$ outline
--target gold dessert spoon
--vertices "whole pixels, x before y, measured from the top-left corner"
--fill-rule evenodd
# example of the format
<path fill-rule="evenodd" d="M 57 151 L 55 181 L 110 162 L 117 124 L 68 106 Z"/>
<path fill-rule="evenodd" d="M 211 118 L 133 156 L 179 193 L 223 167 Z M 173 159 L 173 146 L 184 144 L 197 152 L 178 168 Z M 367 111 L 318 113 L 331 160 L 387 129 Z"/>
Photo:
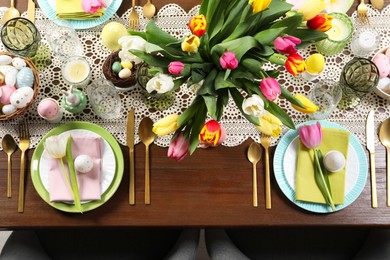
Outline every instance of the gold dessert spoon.
<path fill-rule="evenodd" d="M 390 118 L 389 118 L 382 122 L 382 123 L 380 127 L 379 136 L 379 138 L 381 142 L 386 148 L 386 154 L 387 152 L 386 160 L 387 170 L 386 179 L 387 206 L 390 206 Z"/>
<path fill-rule="evenodd" d="M 149 1 L 151 0 L 148 0 L 146 4 L 143 7 L 143 14 L 146 18 L 150 19 L 154 16 L 156 11 L 156 7 Z"/>
<path fill-rule="evenodd" d="M 10 198 L 11 196 L 11 182 L 12 178 L 11 173 L 11 155 L 15 152 L 17 145 L 14 139 L 11 135 L 7 134 L 3 137 L 2 142 L 2 146 L 3 150 L 8 156 L 8 165 L 7 184 L 7 197 Z"/>
<path fill-rule="evenodd" d="M 9 20 L 16 17 L 20 17 L 20 13 L 14 6 L 14 0 L 9 1 L 11 2 L 10 6 L 5 12 L 2 19 L 3 24 L 4 24 Z"/>
<path fill-rule="evenodd" d="M 152 144 L 156 137 L 155 133 L 152 131 L 153 125 L 153 121 L 148 117 L 146 117 L 141 120 L 139 127 L 139 135 L 140 139 L 145 146 L 146 147 L 145 160 L 145 204 L 150 204 L 150 178 L 149 159 L 149 145 Z"/>
<path fill-rule="evenodd" d="M 262 155 L 262 151 L 260 145 L 255 142 L 253 142 L 249 147 L 247 154 L 248 160 L 252 163 L 253 167 L 253 206 L 256 207 L 258 206 L 257 187 L 257 170 L 256 166 L 257 164 L 260 160 Z"/>

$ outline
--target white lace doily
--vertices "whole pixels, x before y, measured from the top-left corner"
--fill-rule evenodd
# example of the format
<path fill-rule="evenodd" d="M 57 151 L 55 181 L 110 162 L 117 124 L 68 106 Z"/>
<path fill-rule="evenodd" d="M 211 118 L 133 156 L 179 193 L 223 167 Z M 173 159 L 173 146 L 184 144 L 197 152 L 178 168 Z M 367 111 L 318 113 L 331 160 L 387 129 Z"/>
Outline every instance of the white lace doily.
<path fill-rule="evenodd" d="M 137 88 L 129 92 L 119 92 L 122 100 L 121 116 L 113 120 L 102 119 L 95 115 L 89 105 L 83 113 L 77 114 L 65 113 L 61 123 L 72 121 L 87 121 L 95 123 L 105 128 L 122 144 L 126 145 L 126 137 L 125 133 L 127 112 L 132 108 L 136 108 L 136 126 L 135 133 L 138 133 L 138 124 L 145 115 L 156 121 L 171 113 L 179 113 L 190 104 L 195 93 L 183 85 L 176 95 L 174 105 L 163 111 L 150 111 L 141 99 L 141 91 Z M 31 143 L 30 147 L 34 148 L 44 135 L 59 124 L 51 124 L 38 116 L 36 108 L 40 100 L 49 97 L 59 100 L 62 96 L 61 90 L 66 90 L 68 86 L 62 79 L 60 70 L 61 62 L 58 58 L 52 57 L 51 63 L 39 72 L 40 82 L 40 89 L 35 103 L 27 113 L 21 117 L 28 118 L 30 125 Z M 366 116 L 371 109 L 375 109 L 377 126 L 390 115 L 390 101 L 386 101 L 372 93 L 363 98 L 358 106 L 351 110 L 335 110 L 331 115 L 328 120 L 338 123 L 357 135 L 361 143 L 365 145 L 365 124 Z M 130 9 L 120 17 L 116 15 L 104 24 L 94 28 L 78 31 L 79 36 L 84 46 L 84 55 L 92 66 L 92 79 L 104 77 L 102 71 L 102 63 L 111 52 L 101 44 L 100 33 L 106 23 L 116 21 L 127 25 Z M 237 146 L 249 138 L 259 142 L 259 133 L 253 125 L 243 118 L 231 99 L 225 110 L 221 123 L 227 130 L 227 138 L 223 145 L 228 146 Z M 179 6 L 175 4 L 170 4 L 165 6 L 160 10 L 155 18 L 156 23 L 163 29 L 176 37 L 180 38 L 188 34 L 187 21 L 194 15 L 198 14 L 199 6 L 195 7 L 187 13 Z M 390 45 L 390 39 L 389 34 L 390 6 L 386 7 L 381 13 L 370 7 L 369 14 L 371 23 L 379 32 L 382 37 L 379 49 Z M 320 75 L 320 79 L 328 78 L 338 81 L 342 68 L 353 56 L 348 45 L 343 52 L 335 56 L 326 57 L 326 67 L 324 72 Z M 294 93 L 307 93 L 315 83 L 307 81 L 300 77 L 293 77 L 282 68 L 282 72 L 278 79 L 280 83 Z M 49 32 L 51 21 L 37 8 L 35 24 L 42 34 L 42 45 L 47 47 L 46 32 Z M 17 125 L 20 118 L 0 122 L 0 138 L 8 133 L 18 139 Z M 284 110 L 285 108 L 296 124 L 309 120 L 308 116 L 292 109 L 286 101 L 282 99 L 279 104 Z M 137 5 L 136 10 L 140 16 L 140 30 L 144 30 L 148 21 L 142 17 L 142 8 Z M 156 139 L 156 145 L 169 146 L 170 136 Z M 300 51 L 302 57 L 307 57 L 314 52 L 316 47 L 312 46 Z M 4 12 L 6 8 L 0 8 L 0 17 Z M 370 59 L 377 50 L 367 55 Z M 140 142 L 137 135 L 134 142 Z M 273 140 L 274 146 L 278 140 Z M 355 19 L 356 13 L 351 16 Z M 4 51 L 2 44 L 0 50 Z M 26 17 L 26 12 L 21 15 Z M 284 127 L 283 131 L 289 130 Z"/>

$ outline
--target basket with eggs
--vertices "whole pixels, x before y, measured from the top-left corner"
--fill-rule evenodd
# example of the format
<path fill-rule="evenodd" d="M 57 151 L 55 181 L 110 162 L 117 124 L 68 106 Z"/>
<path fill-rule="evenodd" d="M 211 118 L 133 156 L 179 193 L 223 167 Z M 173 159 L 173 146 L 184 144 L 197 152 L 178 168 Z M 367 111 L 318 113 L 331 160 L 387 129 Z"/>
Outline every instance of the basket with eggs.
<path fill-rule="evenodd" d="M 31 107 L 38 92 L 39 78 L 37 70 L 34 64 L 29 59 L 16 56 L 6 52 L 0 52 L 0 120 L 6 120 L 14 118 L 24 113 Z"/>

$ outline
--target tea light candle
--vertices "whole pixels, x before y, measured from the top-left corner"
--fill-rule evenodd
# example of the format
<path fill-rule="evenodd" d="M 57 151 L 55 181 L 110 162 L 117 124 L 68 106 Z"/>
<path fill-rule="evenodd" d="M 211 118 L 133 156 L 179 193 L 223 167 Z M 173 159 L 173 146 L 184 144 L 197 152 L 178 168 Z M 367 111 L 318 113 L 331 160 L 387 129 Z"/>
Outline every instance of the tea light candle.
<path fill-rule="evenodd" d="M 62 74 L 65 81 L 72 85 L 81 86 L 85 86 L 89 83 L 90 73 L 90 68 L 89 64 L 85 58 L 78 56 L 73 56 L 66 60 L 66 61 L 63 66 L 62 70 Z"/>
<path fill-rule="evenodd" d="M 380 40 L 380 37 L 378 33 L 374 28 L 369 27 L 367 28 L 358 29 L 354 34 L 352 38 L 351 47 L 352 52 L 356 55 L 365 55 L 372 51 L 376 49 L 376 48 L 379 44 Z"/>
<path fill-rule="evenodd" d="M 350 30 L 345 22 L 340 19 L 333 17 L 332 22 L 332 28 L 325 32 L 328 36 L 330 40 L 337 41 L 342 41 L 346 39 L 350 34 Z"/>

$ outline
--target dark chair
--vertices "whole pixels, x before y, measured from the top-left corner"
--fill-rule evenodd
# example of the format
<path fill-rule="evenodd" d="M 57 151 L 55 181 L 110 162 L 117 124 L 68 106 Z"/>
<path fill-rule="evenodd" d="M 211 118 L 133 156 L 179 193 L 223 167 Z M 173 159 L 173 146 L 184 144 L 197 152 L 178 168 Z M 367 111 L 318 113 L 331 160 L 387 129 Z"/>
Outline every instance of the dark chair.
<path fill-rule="evenodd" d="M 195 259 L 199 240 L 200 230 L 181 230 L 161 229 L 157 230 L 143 229 L 125 229 L 121 230 L 103 229 L 99 230 L 93 229 L 62 229 L 58 230 L 52 229 L 47 230 L 25 231 L 14 231 L 7 240 L 0 255 L 1 260 L 15 259 L 20 260 L 29 259 L 27 260 L 64 259 L 81 259 L 86 260 L 91 259 L 95 260 L 104 259 L 131 259 L 142 260 L 153 259 L 191 260 Z"/>

